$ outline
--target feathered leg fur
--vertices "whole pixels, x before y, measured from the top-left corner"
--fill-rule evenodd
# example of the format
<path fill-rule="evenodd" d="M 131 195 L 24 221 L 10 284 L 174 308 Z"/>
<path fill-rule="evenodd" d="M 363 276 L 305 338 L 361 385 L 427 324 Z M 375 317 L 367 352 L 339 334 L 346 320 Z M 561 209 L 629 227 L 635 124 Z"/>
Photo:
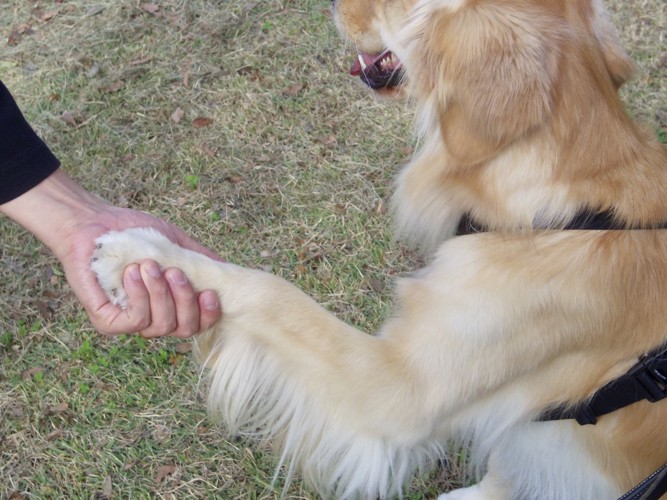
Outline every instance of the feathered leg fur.
<path fill-rule="evenodd" d="M 211 260 L 174 245 L 153 231 L 136 229 L 101 237 L 93 266 L 105 290 L 121 289 L 122 270 L 132 262 L 154 258 L 164 267 L 179 266 L 197 289 L 215 289 L 220 295 L 224 313 L 221 322 L 196 340 L 196 355 L 209 371 L 209 410 L 234 431 L 274 439 L 283 463 L 298 471 L 324 495 L 332 493 L 339 498 L 384 498 L 396 495 L 413 471 L 442 457 L 447 439 L 476 440 L 476 462 L 482 466 L 496 448 L 503 466 L 510 469 L 497 497 L 518 498 L 531 486 L 519 469 L 527 465 L 509 461 L 507 456 L 524 457 L 533 480 L 557 484 L 564 469 L 580 469 L 587 445 L 551 437 L 549 432 L 525 433 L 535 425 L 547 429 L 571 424 L 528 423 L 546 404 L 583 399 L 606 379 L 623 369 L 629 352 L 641 353 L 660 337 L 667 313 L 655 314 L 667 293 L 666 242 L 653 232 L 631 238 L 622 233 L 582 237 L 582 232 L 555 233 L 529 238 L 487 234 L 458 238 L 443 245 L 431 265 L 399 283 L 397 311 L 375 336 L 367 335 L 336 319 L 299 290 L 277 276 Z M 588 471 L 594 473 L 593 490 L 577 484 L 578 473 L 572 475 L 572 482 L 541 498 L 603 498 L 621 490 L 604 473 L 606 457 L 587 456 Z M 649 276 L 655 281 L 656 298 L 629 314 L 617 305 Z M 535 453 L 542 459 L 551 442 L 561 443 L 546 463 L 557 464 L 552 475 L 548 466 L 539 470 Z M 620 258 L 628 263 L 640 245 L 643 257 L 627 267 L 614 267 Z M 634 339 L 618 334 L 619 329 L 630 332 L 640 324 L 645 337 Z M 595 351 L 595 363 L 585 363 Z"/>

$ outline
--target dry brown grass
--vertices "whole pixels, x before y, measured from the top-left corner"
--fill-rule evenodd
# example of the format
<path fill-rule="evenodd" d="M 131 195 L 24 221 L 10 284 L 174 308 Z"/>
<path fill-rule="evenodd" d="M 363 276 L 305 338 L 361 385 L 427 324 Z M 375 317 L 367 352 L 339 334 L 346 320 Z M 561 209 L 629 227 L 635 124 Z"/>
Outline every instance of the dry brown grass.
<path fill-rule="evenodd" d="M 0 77 L 12 90 L 25 113 L 63 162 L 63 167 L 92 191 L 117 204 L 154 212 L 173 221 L 226 258 L 242 264 L 269 269 L 295 282 L 346 320 L 371 330 L 387 312 L 393 278 L 415 266 L 415 257 L 393 241 L 384 207 L 392 174 L 411 152 L 411 115 L 404 103 L 376 101 L 346 73 L 350 55 L 339 41 L 329 16 L 329 0 L 276 0 L 248 1 L 164 0 L 153 14 L 134 0 L 4 1 L 0 10 Z M 106 497 L 176 497 L 275 498 L 282 484 L 270 485 L 274 462 L 260 449 L 230 438 L 208 423 L 200 397 L 195 392 L 197 373 L 175 340 L 147 342 L 131 337 L 104 339 L 92 331 L 52 257 L 35 240 L 5 219 L 0 222 L 0 498 L 19 491 L 25 498 Z M 666 10 L 662 0 L 609 1 L 624 41 L 641 66 L 639 78 L 624 91 L 633 113 L 667 136 L 667 93 Z M 430 498 L 446 487 L 450 477 L 445 470 L 415 483 L 407 498 Z M 297 484 L 290 492 L 291 498 L 315 498 Z M 180 108 L 180 121 L 171 117 Z"/>

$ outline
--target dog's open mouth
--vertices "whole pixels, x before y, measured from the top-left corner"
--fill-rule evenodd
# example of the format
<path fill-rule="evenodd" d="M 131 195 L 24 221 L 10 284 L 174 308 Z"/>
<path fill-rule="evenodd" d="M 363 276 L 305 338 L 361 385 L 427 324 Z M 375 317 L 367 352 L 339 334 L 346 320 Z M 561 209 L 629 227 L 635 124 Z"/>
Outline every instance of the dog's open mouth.
<path fill-rule="evenodd" d="M 390 51 L 386 51 L 379 54 L 372 55 L 364 53 L 360 53 L 352 66 L 349 73 L 354 76 L 359 76 L 363 82 L 373 89 L 393 88 L 399 86 L 402 80 L 402 64 L 398 58 Z"/>

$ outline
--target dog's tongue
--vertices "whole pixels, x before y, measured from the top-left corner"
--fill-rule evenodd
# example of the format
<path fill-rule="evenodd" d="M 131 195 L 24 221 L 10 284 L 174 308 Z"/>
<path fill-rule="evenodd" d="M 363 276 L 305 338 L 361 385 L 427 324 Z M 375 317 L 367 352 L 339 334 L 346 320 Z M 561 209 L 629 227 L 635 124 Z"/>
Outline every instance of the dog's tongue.
<path fill-rule="evenodd" d="M 353 65 L 350 69 L 350 74 L 353 76 L 359 76 L 366 67 L 374 65 L 376 62 L 382 58 L 381 54 L 372 55 L 364 53 L 360 53 L 354 61 Z"/>

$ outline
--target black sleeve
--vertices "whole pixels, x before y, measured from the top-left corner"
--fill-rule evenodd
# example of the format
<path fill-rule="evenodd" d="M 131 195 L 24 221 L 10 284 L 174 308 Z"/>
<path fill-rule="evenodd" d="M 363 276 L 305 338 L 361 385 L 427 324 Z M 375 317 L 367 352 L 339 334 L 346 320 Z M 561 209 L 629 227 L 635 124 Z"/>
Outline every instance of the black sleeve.
<path fill-rule="evenodd" d="M 7 88 L 0 80 L 0 205 L 19 196 L 32 188 L 48 177 L 60 166 L 59 162 L 43 141 L 39 138 L 24 118 Z"/>

